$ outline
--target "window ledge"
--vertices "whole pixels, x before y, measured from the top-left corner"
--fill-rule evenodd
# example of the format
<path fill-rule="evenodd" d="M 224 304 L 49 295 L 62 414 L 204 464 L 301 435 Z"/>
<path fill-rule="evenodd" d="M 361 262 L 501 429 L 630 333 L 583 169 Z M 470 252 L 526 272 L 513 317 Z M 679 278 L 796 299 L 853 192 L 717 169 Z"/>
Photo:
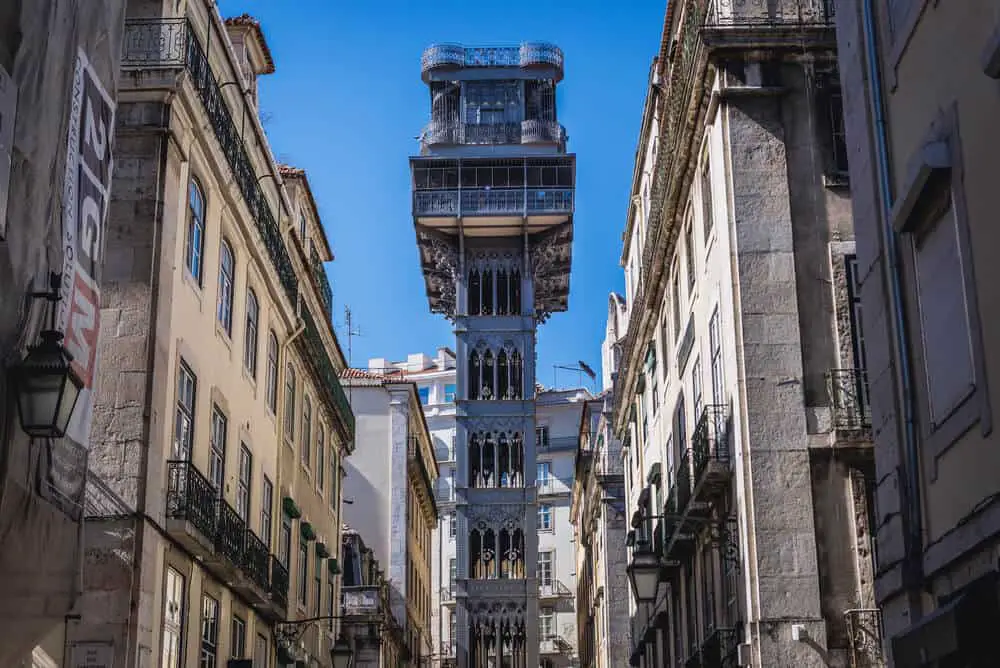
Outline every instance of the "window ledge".
<path fill-rule="evenodd" d="M 890 218 L 893 228 L 900 232 L 906 232 L 914 212 L 929 193 L 928 185 L 936 174 L 952 169 L 951 149 L 946 141 L 933 141 L 924 145 L 916 154 L 908 167 L 907 176 L 896 203 L 890 213 Z"/>

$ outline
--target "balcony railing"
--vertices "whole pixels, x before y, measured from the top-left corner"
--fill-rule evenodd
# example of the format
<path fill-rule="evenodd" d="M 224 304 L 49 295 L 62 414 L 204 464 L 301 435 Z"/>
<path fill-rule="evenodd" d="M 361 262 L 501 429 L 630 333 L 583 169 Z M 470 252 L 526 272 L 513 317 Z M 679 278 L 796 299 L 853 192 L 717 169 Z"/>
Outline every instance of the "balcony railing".
<path fill-rule="evenodd" d="M 271 583 L 270 591 L 273 600 L 283 608 L 287 608 L 288 601 L 289 579 L 288 569 L 280 562 L 276 556 L 272 555 L 270 559 L 271 574 L 270 585 Z"/>
<path fill-rule="evenodd" d="M 886 665 L 882 647 L 882 623 L 880 609 L 853 609 L 845 612 L 845 617 L 850 643 L 851 668 L 881 668 Z"/>
<path fill-rule="evenodd" d="M 518 67 L 551 66 L 561 70 L 563 66 L 563 55 L 561 50 L 554 45 L 540 42 L 531 42 L 515 46 L 479 47 L 467 47 L 457 44 L 438 44 L 430 46 L 423 52 L 421 60 L 422 73 L 440 67 Z"/>
<path fill-rule="evenodd" d="M 455 502 L 455 495 L 453 486 L 439 478 L 439 484 L 436 493 L 437 501 L 444 503 Z"/>
<path fill-rule="evenodd" d="M 138 69 L 150 67 L 181 67 L 185 65 L 187 53 L 187 19 L 177 19 L 131 19 L 126 22 L 122 45 L 121 63 L 124 69 Z"/>
<path fill-rule="evenodd" d="M 761 2 L 757 0 L 710 0 L 705 23 L 709 26 L 823 26 L 832 24 L 835 18 L 835 0 L 772 0 L 768 2 Z"/>
<path fill-rule="evenodd" d="M 692 465 L 692 452 L 689 447 L 683 454 L 678 467 L 676 476 L 677 504 L 678 511 L 682 513 L 686 510 L 691 499 L 692 489 L 691 469 Z"/>
<path fill-rule="evenodd" d="M 564 482 L 556 478 L 551 477 L 549 478 L 536 480 L 536 489 L 538 495 L 546 495 L 567 494 L 572 491 Z"/>
<path fill-rule="evenodd" d="M 217 492 L 209 481 L 190 461 L 168 461 L 168 484 L 166 502 L 166 518 L 186 520 L 206 538 L 211 541 L 216 537 Z"/>
<path fill-rule="evenodd" d="M 269 552 L 265 543 L 253 531 L 248 528 L 246 532 L 246 540 L 241 567 L 253 583 L 266 592 L 270 584 L 269 575 Z"/>
<path fill-rule="evenodd" d="M 481 189 L 456 190 L 419 190 L 414 192 L 413 211 L 414 216 L 445 217 L 472 216 L 513 216 L 571 214 L 573 210 L 574 190 L 561 188 L 512 188 Z"/>
<path fill-rule="evenodd" d="M 574 594 L 567 586 L 557 579 L 553 579 L 547 582 L 539 582 L 539 598 L 573 598 Z"/>
<path fill-rule="evenodd" d="M 320 385 L 327 394 L 327 398 L 335 408 L 345 428 L 349 440 L 353 439 L 355 431 L 355 418 L 348 399 L 344 391 L 338 374 L 326 350 L 317 326 L 311 314 L 307 309 L 302 309 L 301 314 L 304 326 L 303 336 L 309 352 L 308 361 L 321 381 Z"/>
<path fill-rule="evenodd" d="M 520 141 L 523 143 L 548 143 L 553 142 L 560 143 L 565 141 L 566 135 L 565 130 L 562 125 L 557 122 L 534 119 L 529 119 L 522 121 L 520 128 Z"/>
<path fill-rule="evenodd" d="M 868 382 L 866 372 L 858 369 L 834 369 L 827 372 L 827 384 L 830 403 L 833 414 L 833 427 L 838 430 L 862 430 L 871 428 L 871 414 L 869 400 Z"/>
<path fill-rule="evenodd" d="M 321 303 L 327 315 L 331 312 L 333 296 L 328 276 L 323 263 L 314 247 L 310 247 L 309 254 L 310 267 L 313 277 L 317 284 Z"/>
<path fill-rule="evenodd" d="M 454 587 L 442 587 L 439 593 L 440 601 L 443 603 L 453 602 L 455 598 Z"/>
<path fill-rule="evenodd" d="M 738 648 L 740 640 L 740 634 L 739 629 L 727 628 L 717 628 L 705 641 L 701 650 L 701 665 L 705 668 L 736 668 Z"/>
<path fill-rule="evenodd" d="M 540 441 L 536 439 L 536 448 L 539 452 L 566 451 L 576 451 L 580 442 L 579 436 L 570 436 L 550 438 Z"/>
<path fill-rule="evenodd" d="M 215 539 L 215 546 L 217 553 L 225 557 L 236 567 L 244 562 L 244 549 L 247 529 L 245 522 L 226 500 L 219 499 L 218 504 L 218 514 Z"/>
<path fill-rule="evenodd" d="M 699 482 L 712 461 L 728 465 L 730 458 L 729 435 L 729 423 L 728 406 L 719 404 L 705 406 L 697 424 L 692 439 L 694 474 L 694 480 Z"/>

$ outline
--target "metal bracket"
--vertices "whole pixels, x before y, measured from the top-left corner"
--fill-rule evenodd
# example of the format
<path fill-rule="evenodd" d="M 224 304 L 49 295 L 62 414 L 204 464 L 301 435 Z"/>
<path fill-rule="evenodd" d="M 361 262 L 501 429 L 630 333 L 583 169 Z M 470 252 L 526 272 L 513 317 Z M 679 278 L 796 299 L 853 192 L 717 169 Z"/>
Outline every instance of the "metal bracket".
<path fill-rule="evenodd" d="M 738 571 L 742 568 L 739 548 L 737 540 L 738 536 L 738 528 L 735 520 L 727 519 L 725 520 L 712 520 L 706 525 L 708 543 L 719 550 L 722 560 L 731 565 Z"/>

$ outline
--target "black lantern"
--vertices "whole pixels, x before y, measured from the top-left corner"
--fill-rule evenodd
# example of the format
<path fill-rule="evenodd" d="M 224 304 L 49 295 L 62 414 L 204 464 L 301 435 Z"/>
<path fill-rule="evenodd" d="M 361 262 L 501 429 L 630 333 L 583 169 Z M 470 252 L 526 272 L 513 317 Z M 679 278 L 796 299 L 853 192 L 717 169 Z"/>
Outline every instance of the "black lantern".
<path fill-rule="evenodd" d="M 658 556 L 644 544 L 633 553 L 632 561 L 627 567 L 627 573 L 636 601 L 642 603 L 651 603 L 655 601 L 661 578 L 661 564 Z"/>
<path fill-rule="evenodd" d="M 11 368 L 11 374 L 22 428 L 30 437 L 42 437 L 57 438 L 65 435 L 76 404 L 84 385 L 83 381 L 72 368 L 72 356 L 62 345 L 63 334 L 57 331 L 55 325 L 55 304 L 60 298 L 61 277 L 57 274 L 52 274 L 50 292 L 29 294 L 33 298 L 43 298 L 50 302 L 50 327 L 40 333 L 40 343 L 29 347 L 25 358 Z"/>
<path fill-rule="evenodd" d="M 337 641 L 331 649 L 330 652 L 333 668 L 351 668 L 355 653 L 342 632 Z"/>

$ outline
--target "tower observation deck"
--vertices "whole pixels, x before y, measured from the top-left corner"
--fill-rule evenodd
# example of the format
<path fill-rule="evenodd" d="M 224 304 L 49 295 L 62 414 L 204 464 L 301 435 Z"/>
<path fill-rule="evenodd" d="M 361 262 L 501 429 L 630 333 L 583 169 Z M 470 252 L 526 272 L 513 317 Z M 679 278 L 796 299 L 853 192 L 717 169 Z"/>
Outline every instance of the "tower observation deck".
<path fill-rule="evenodd" d="M 422 53 L 422 78 L 430 89 L 431 119 L 420 136 L 420 155 L 411 157 L 412 213 L 430 310 L 444 315 L 455 325 L 457 366 L 456 431 L 456 636 L 451 641 L 459 668 L 536 668 L 539 664 L 539 625 L 537 565 L 537 521 L 535 417 L 535 329 L 554 312 L 567 310 L 574 206 L 575 156 L 566 152 L 567 134 L 557 120 L 556 87 L 563 75 L 563 52 L 549 43 L 526 43 L 511 47 L 467 47 L 455 44 L 435 44 Z"/>

